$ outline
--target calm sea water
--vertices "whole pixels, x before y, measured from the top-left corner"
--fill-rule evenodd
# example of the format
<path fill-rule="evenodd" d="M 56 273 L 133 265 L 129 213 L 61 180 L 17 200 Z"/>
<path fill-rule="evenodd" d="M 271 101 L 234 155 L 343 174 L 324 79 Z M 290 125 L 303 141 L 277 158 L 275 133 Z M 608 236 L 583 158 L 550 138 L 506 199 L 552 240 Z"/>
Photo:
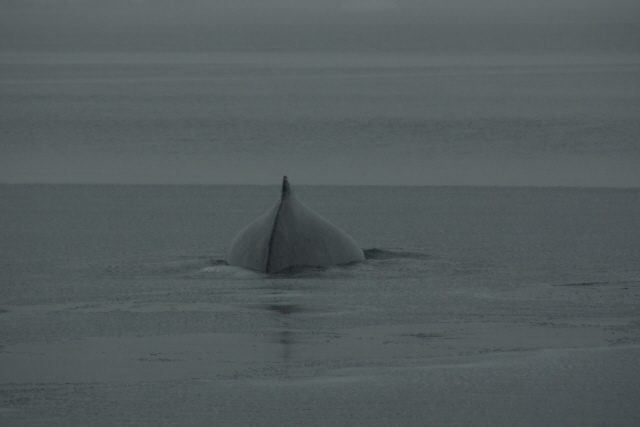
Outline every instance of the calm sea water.
<path fill-rule="evenodd" d="M 405 279 L 427 281 L 427 276 L 448 286 L 460 278 L 475 289 L 560 284 L 566 282 L 611 282 L 637 279 L 640 244 L 640 193 L 635 189 L 494 188 L 450 187 L 295 186 L 298 197 L 351 234 L 366 249 L 379 249 L 384 252 L 362 265 L 316 273 L 346 275 L 365 286 L 370 280 Z M 206 269 L 224 260 L 228 244 L 241 228 L 278 201 L 278 186 L 65 186 L 6 185 L 2 187 L 2 255 L 4 263 L 3 297 L 8 304 L 48 302 L 48 290 L 53 291 L 54 301 L 63 302 L 112 293 L 91 282 L 127 282 L 148 278 L 150 287 L 155 280 L 182 280 L 194 273 L 204 282 L 228 279 L 214 267 L 209 276 Z M 71 294 L 63 293 L 50 283 L 74 288 Z M 220 267 L 223 273 L 235 270 Z M 33 280 L 45 274 L 46 280 Z M 109 277 L 114 272 L 118 280 Z"/>
<path fill-rule="evenodd" d="M 297 424 L 322 416 L 339 423 L 349 416 L 369 425 L 384 425 L 390 420 L 408 425 L 435 422 L 482 420 L 482 425 L 506 425 L 516 417 L 527 425 L 536 425 L 541 412 L 524 413 L 533 400 L 546 407 L 544 419 L 551 422 L 576 420 L 576 413 L 565 408 L 584 404 L 584 419 L 633 426 L 638 379 L 637 359 L 640 270 L 640 192 L 636 189 L 449 187 L 295 186 L 298 197 L 353 236 L 367 251 L 369 259 L 359 264 L 271 276 L 224 265 L 226 248 L 237 230 L 277 202 L 278 186 L 191 186 L 1 185 L 0 282 L 3 358 L 19 357 L 4 367 L 2 391 L 8 398 L 2 417 L 19 425 L 37 422 L 110 425 L 110 419 L 133 425 L 144 419 L 163 424 L 178 417 L 177 424 L 217 421 L 229 425 L 256 422 Z M 614 353 L 578 353 L 570 359 L 551 353 L 523 364 L 504 357 L 556 345 L 523 331 L 533 325 L 555 333 L 570 332 L 559 347 L 581 347 L 580 340 L 607 332 Z M 506 342 L 486 338 L 470 351 L 475 334 L 468 329 L 473 323 L 524 329 Z M 433 366 L 481 362 L 478 353 L 493 356 L 487 368 L 450 372 Z M 530 397 L 512 400 L 511 410 L 504 412 L 504 393 Z M 383 331 L 381 343 L 366 331 Z M 160 395 L 170 396 L 168 406 L 158 405 Z M 90 350 L 95 353 L 71 363 L 71 359 Z M 123 376 L 121 364 L 137 366 Z M 215 341 L 233 335 L 245 340 Z M 31 403 L 10 400 L 27 395 Z M 492 408 L 490 413 L 478 413 L 479 407 Z M 20 357 L 34 361 L 21 367 Z M 466 401 L 468 410 L 453 409 Z M 229 366 L 224 374 L 212 367 Z M 66 349 L 52 354 L 56 344 Z M 418 336 L 429 346 L 415 344 Z"/>
<path fill-rule="evenodd" d="M 319 292 L 324 303 L 343 313 L 351 304 L 360 308 L 347 316 L 350 322 L 406 321 L 408 316 L 448 317 L 458 312 L 464 316 L 498 316 L 501 311 L 542 312 L 553 318 L 558 308 L 546 301 L 514 300 L 489 312 L 475 304 L 497 294 L 525 288 L 550 291 L 554 286 L 569 283 L 625 283 L 640 280 L 637 260 L 640 253 L 640 193 L 636 190 L 369 187 L 302 187 L 297 190 L 298 197 L 349 232 L 366 249 L 380 249 L 369 254 L 374 258 L 355 266 L 306 273 L 300 278 L 282 279 Z M 147 299 L 186 302 L 221 297 L 236 304 L 262 297 L 259 287 L 274 282 L 269 277 L 222 265 L 227 246 L 238 230 L 277 201 L 277 187 L 155 186 L 3 186 L 2 191 L 2 285 L 3 305 L 63 304 L 73 302 Z M 621 299 L 613 305 L 572 307 L 572 312 L 608 315 L 637 312 L 637 303 Z M 460 293 L 470 305 L 450 306 L 437 301 Z M 18 327 L 4 340 L 11 342 L 35 338 Z M 78 331 L 68 330 L 69 337 L 88 333 L 81 324 Z M 37 334 L 55 333 L 44 324 Z M 179 327 L 199 328 L 189 322 Z M 107 328 L 105 334 L 121 333 Z M 309 299 L 303 290 L 300 299 Z"/>
<path fill-rule="evenodd" d="M 369 260 L 359 265 L 307 272 L 273 281 L 271 277 L 224 265 L 226 249 L 237 230 L 277 202 L 278 187 L 162 186 L 2 186 L 2 302 L 5 306 L 127 301 L 199 302 L 206 300 L 236 304 L 258 303 L 268 292 L 260 289 L 277 283 L 300 288 L 293 300 L 343 313 L 337 323 L 369 325 L 381 322 L 407 322 L 413 317 L 441 320 L 453 316 L 491 318 L 514 312 L 545 318 L 568 314 L 560 301 L 508 299 L 509 304 L 493 304 L 500 295 L 532 288 L 537 296 L 569 283 L 600 283 L 612 288 L 630 282 L 630 291 L 609 294 L 605 305 L 571 305 L 570 315 L 637 315 L 638 258 L 640 254 L 640 193 L 636 190 L 586 189 L 411 187 L 298 187 L 297 196 L 352 235 L 369 253 Z M 66 324 L 61 335 L 56 324 L 35 316 L 31 325 L 19 323 L 3 329 L 5 344 L 35 339 L 80 337 L 93 334 L 150 333 L 158 326 L 146 322 L 130 325 L 118 324 L 125 319 L 116 314 L 113 320 L 93 331 L 90 323 Z M 161 332 L 167 333 L 178 327 L 183 333 L 213 326 L 186 320 Z M 261 321 L 261 315 L 246 317 L 239 311 L 243 321 L 224 327 L 253 328 Z M 336 319 L 315 319 L 328 328 Z"/>

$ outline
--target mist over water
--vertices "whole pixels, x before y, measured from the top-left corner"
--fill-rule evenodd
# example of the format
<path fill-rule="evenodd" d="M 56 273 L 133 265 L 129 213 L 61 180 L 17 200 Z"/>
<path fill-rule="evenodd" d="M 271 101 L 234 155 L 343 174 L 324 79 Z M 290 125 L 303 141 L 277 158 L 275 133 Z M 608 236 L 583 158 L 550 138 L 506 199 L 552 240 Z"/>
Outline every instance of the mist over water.
<path fill-rule="evenodd" d="M 7 2 L 3 7 L 0 53 L 0 108 L 3 136 L 0 146 L 1 182 L 126 183 L 198 183 L 235 184 L 276 183 L 285 173 L 306 184 L 505 185 L 639 186 L 640 48 L 637 6 L 630 3 L 524 3 L 519 9 L 497 1 L 480 8 L 468 2 L 435 3 L 429 8 L 410 1 L 285 2 L 184 2 L 111 2 Z"/>

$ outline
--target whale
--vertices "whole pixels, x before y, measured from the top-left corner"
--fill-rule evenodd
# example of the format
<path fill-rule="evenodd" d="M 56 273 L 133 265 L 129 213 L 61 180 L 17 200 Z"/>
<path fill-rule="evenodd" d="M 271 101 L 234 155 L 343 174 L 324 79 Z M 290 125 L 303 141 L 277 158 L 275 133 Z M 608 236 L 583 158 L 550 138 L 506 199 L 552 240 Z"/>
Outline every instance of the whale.
<path fill-rule="evenodd" d="M 365 260 L 365 256 L 362 249 L 351 236 L 335 225 L 322 217 L 298 199 L 291 188 L 287 176 L 283 176 L 280 199 L 273 207 L 250 223 L 238 233 L 231 243 L 228 252 L 227 261 L 229 265 L 266 273 L 280 273 L 296 267 L 323 267 L 346 264 Z"/>

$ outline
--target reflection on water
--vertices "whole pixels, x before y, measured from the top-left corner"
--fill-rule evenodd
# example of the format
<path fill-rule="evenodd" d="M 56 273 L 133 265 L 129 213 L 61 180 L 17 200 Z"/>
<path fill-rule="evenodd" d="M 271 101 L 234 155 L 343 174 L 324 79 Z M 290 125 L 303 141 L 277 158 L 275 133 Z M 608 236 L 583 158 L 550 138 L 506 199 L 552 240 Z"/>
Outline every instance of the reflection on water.
<path fill-rule="evenodd" d="M 360 263 L 351 263 L 346 265 L 327 267 L 295 267 L 276 274 L 267 274 L 259 273 L 263 278 L 255 289 L 257 297 L 262 299 L 261 303 L 251 305 L 252 308 L 264 314 L 275 322 L 268 322 L 276 327 L 270 338 L 271 342 L 281 345 L 281 354 L 285 375 L 289 374 L 288 370 L 296 357 L 300 360 L 301 355 L 296 353 L 296 345 L 300 346 L 302 342 L 316 344 L 317 335 L 308 328 L 314 328 L 317 322 L 310 323 L 309 314 L 316 314 L 334 312 L 341 309 L 335 305 L 335 300 L 329 303 L 327 297 L 327 292 L 335 286 L 337 281 L 353 279 L 354 271 Z M 385 253 L 393 253 L 395 257 L 402 258 L 404 253 L 381 250 L 374 250 Z"/>
<path fill-rule="evenodd" d="M 276 304 L 269 304 L 264 307 L 273 313 L 282 324 L 282 330 L 277 333 L 274 339 L 276 342 L 282 345 L 282 356 L 285 367 L 286 370 L 289 362 L 292 360 L 293 345 L 296 343 L 295 334 L 290 328 L 290 317 L 291 315 L 305 311 L 301 305 L 288 303 L 280 303 Z"/>
<path fill-rule="evenodd" d="M 297 312 L 304 311 L 300 305 L 294 304 L 273 304 L 267 306 L 268 309 L 280 315 L 285 316 L 292 314 Z"/>
<path fill-rule="evenodd" d="M 277 342 L 283 345 L 283 361 L 285 365 L 285 370 L 288 366 L 288 364 L 291 360 L 292 356 L 292 346 L 294 343 L 294 335 L 292 331 L 284 330 L 280 332 L 278 337 L 276 341 Z"/>
<path fill-rule="evenodd" d="M 284 365 L 285 374 L 288 374 L 289 365 L 294 356 L 294 346 L 300 343 L 300 332 L 296 332 L 297 329 L 295 325 L 296 317 L 302 314 L 313 311 L 309 305 L 302 304 L 298 301 L 301 292 L 307 293 L 309 289 L 304 289 L 299 280 L 286 280 L 299 277 L 294 273 L 290 273 L 287 279 L 267 281 L 267 286 L 261 288 L 274 298 L 272 301 L 258 306 L 259 309 L 267 312 L 277 323 L 277 330 L 271 338 L 271 341 L 281 345 L 281 349 L 282 361 Z"/>

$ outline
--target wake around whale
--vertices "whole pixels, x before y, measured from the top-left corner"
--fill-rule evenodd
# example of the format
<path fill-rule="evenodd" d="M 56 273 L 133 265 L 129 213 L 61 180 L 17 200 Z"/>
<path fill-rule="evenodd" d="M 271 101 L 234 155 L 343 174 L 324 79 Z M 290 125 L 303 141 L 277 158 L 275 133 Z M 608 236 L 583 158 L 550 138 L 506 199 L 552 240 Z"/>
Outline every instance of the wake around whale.
<path fill-rule="evenodd" d="M 364 252 L 351 237 L 339 228 L 319 215 L 299 200 L 291 189 L 286 175 L 283 179 L 281 197 L 277 204 L 238 233 L 230 246 L 227 262 L 231 265 L 268 273 L 277 273 L 295 267 L 309 266 L 314 267 L 337 265 L 365 260 Z"/>

